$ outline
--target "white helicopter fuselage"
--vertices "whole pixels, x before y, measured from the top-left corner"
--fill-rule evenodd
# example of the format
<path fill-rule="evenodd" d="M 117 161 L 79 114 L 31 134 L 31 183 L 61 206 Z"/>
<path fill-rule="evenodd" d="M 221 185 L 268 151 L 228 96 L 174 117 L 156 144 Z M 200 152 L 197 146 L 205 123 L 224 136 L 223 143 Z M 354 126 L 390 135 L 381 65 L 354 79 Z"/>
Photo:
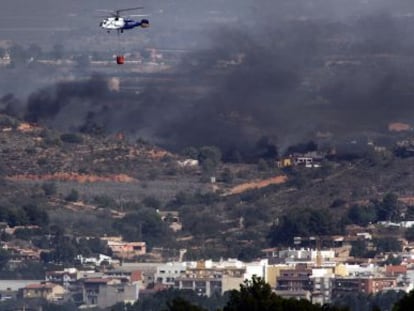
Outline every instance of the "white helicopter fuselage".
<path fill-rule="evenodd" d="M 101 27 L 108 30 L 116 30 L 123 29 L 125 25 L 125 21 L 124 18 L 120 17 L 107 17 L 109 18 L 105 18 L 100 24 L 100 28 Z"/>

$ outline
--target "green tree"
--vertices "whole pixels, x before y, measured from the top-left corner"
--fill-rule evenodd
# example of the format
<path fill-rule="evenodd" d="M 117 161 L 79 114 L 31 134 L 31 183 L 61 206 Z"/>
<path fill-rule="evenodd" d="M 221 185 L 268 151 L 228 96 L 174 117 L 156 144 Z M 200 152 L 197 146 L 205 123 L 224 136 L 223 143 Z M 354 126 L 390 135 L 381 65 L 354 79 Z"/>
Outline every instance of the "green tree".
<path fill-rule="evenodd" d="M 186 300 L 180 297 L 176 297 L 178 298 L 174 298 L 171 302 L 167 302 L 167 311 L 206 311 L 206 309 L 204 309 L 195 305 L 192 304 Z"/>
<path fill-rule="evenodd" d="M 0 270 L 3 270 L 4 268 L 7 264 L 11 257 L 11 254 L 6 250 L 2 248 L 0 248 Z"/>
<path fill-rule="evenodd" d="M 79 200 L 79 194 L 77 190 L 73 189 L 72 189 L 70 193 L 65 197 L 65 200 L 69 202 L 75 202 Z"/>
<path fill-rule="evenodd" d="M 204 146 L 202 147 L 201 147 L 198 155 L 198 159 L 204 171 L 208 173 L 211 173 L 220 163 L 222 155 L 220 149 L 214 146 Z"/>
<path fill-rule="evenodd" d="M 152 196 L 146 196 L 142 201 L 142 203 L 144 206 L 152 208 L 157 209 L 161 208 L 162 203 L 156 197 Z"/>
<path fill-rule="evenodd" d="M 382 237 L 384 238 L 379 238 L 374 240 L 374 245 L 376 246 L 377 252 L 400 252 L 402 249 L 402 245 L 400 241 L 397 238 L 393 237 Z"/>
<path fill-rule="evenodd" d="M 271 228 L 268 235 L 271 245 L 275 246 L 282 245 L 288 245 L 293 242 L 293 237 L 297 236 L 328 235 L 337 234 L 341 232 L 342 227 L 340 223 L 337 223 L 329 212 L 325 210 L 295 210 L 285 215 L 276 223 Z"/>
<path fill-rule="evenodd" d="M 49 221 L 49 217 L 46 211 L 39 207 L 35 204 L 28 204 L 23 206 L 23 210 L 26 214 L 29 223 L 35 225 L 44 226 L 48 225 Z"/>
<path fill-rule="evenodd" d="M 264 282 L 264 280 L 259 277 L 253 276 L 252 280 L 246 280 L 240 287 L 239 291 L 235 290 L 231 291 L 229 301 L 223 309 L 223 311 L 282 311 L 286 310 L 293 311 L 302 311 L 337 310 L 341 310 L 335 307 L 314 305 L 310 302 L 306 300 L 288 299 L 284 299 L 272 292 L 270 285 Z"/>
<path fill-rule="evenodd" d="M 28 221 L 27 215 L 23 209 L 10 209 L 8 210 L 7 221 L 9 225 L 9 226 L 13 227 L 21 225 L 25 225 L 29 224 L 29 219 Z"/>
<path fill-rule="evenodd" d="M 409 241 L 414 241 L 414 226 L 411 227 L 406 229 L 405 234 L 404 233 L 405 238 Z"/>
<path fill-rule="evenodd" d="M 215 169 L 216 169 L 216 165 L 212 159 L 207 159 L 203 161 L 201 166 L 204 174 L 205 176 L 203 177 L 208 177 L 208 175 L 214 175 Z"/>
<path fill-rule="evenodd" d="M 378 218 L 379 221 L 394 221 L 399 219 L 400 213 L 398 201 L 398 197 L 396 194 L 392 193 L 388 193 L 383 196 L 382 202 L 376 205 Z"/>
<path fill-rule="evenodd" d="M 57 187 L 55 182 L 46 182 L 42 184 L 42 189 L 44 192 L 46 196 L 51 196 L 56 194 L 57 192 Z"/>
<path fill-rule="evenodd" d="M 111 250 L 107 247 L 107 243 L 98 238 L 80 238 L 77 244 L 78 253 L 83 255 L 84 256 L 89 256 L 101 254 L 105 254 L 109 255 L 110 251 Z"/>
<path fill-rule="evenodd" d="M 400 256 L 396 256 L 392 254 L 389 254 L 387 258 L 384 263 L 386 265 L 400 265 L 402 262 L 402 258 Z"/>
<path fill-rule="evenodd" d="M 46 263 L 50 262 L 57 263 L 70 264 L 74 263 L 76 254 L 78 253 L 78 248 L 76 242 L 76 240 L 72 239 L 65 235 L 63 228 L 55 226 L 51 226 L 51 230 L 54 235 L 50 242 L 53 249 L 51 252 L 41 252 L 41 259 Z"/>
<path fill-rule="evenodd" d="M 356 224 L 362 226 L 366 226 L 371 223 L 375 222 L 377 219 L 376 209 L 370 206 L 364 206 L 354 205 L 349 209 L 348 213 L 348 217 L 350 221 L 354 224 Z"/>
<path fill-rule="evenodd" d="M 367 244 L 365 240 L 360 239 L 352 242 L 351 241 L 351 245 L 352 247 L 350 252 L 350 256 L 358 257 L 360 258 L 364 258 L 366 257 L 368 252 L 367 248 Z"/>
<path fill-rule="evenodd" d="M 100 208 L 115 208 L 117 205 L 116 201 L 111 197 L 106 195 L 99 195 L 94 197 L 93 202 Z"/>
<path fill-rule="evenodd" d="M 393 311 L 410 311 L 414 309 L 414 289 L 407 294 L 400 300 L 395 304 L 392 310 Z"/>
<path fill-rule="evenodd" d="M 240 290 L 234 290 L 230 292 L 230 298 L 228 303 L 223 309 L 223 311 L 259 311 L 276 310 L 276 304 L 282 300 L 272 292 L 270 285 L 266 283 L 263 279 L 259 277 L 253 276 L 252 280 L 245 280 L 244 284 L 240 285 Z"/>
<path fill-rule="evenodd" d="M 141 241 L 145 240 L 149 245 L 153 245 L 155 242 L 159 243 L 163 242 L 167 243 L 170 242 L 171 235 L 169 233 L 168 225 L 162 221 L 158 213 L 153 208 L 141 208 L 140 210 L 129 213 L 122 219 L 115 221 L 113 227 L 128 241 Z"/>
<path fill-rule="evenodd" d="M 171 310 L 167 308 L 177 308 L 173 310 L 198 310 L 202 311 L 207 310 L 219 310 L 224 306 L 227 301 L 227 294 L 221 295 L 214 294 L 210 297 L 202 296 L 197 295 L 196 291 L 189 290 L 167 289 L 169 290 L 158 291 L 153 295 L 149 295 L 141 298 L 135 303 L 133 305 L 120 303 L 112 307 L 111 310 L 116 311 L 128 311 Z M 188 309 L 182 309 L 182 307 L 188 307 Z"/>
<path fill-rule="evenodd" d="M 182 154 L 187 157 L 193 159 L 197 159 L 199 154 L 199 151 L 194 147 L 185 147 L 187 148 L 183 149 Z"/>

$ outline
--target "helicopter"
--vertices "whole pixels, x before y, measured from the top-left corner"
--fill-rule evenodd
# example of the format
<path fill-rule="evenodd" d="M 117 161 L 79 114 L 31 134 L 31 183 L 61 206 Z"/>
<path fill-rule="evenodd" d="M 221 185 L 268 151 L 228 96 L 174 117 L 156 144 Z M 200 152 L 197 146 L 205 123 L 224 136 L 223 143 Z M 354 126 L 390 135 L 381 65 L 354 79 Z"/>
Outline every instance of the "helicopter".
<path fill-rule="evenodd" d="M 99 26 L 104 29 L 105 29 L 109 34 L 111 30 L 115 30 L 119 33 L 123 33 L 125 29 L 126 30 L 132 29 L 138 27 L 145 28 L 149 27 L 149 23 L 148 19 L 141 19 L 140 21 L 134 20 L 129 17 L 119 15 L 123 12 L 136 10 L 143 9 L 143 7 L 137 7 L 135 8 L 130 8 L 114 10 L 109 12 L 109 16 L 105 17 L 100 23 Z M 137 16 L 147 16 L 145 15 L 134 15 Z"/>

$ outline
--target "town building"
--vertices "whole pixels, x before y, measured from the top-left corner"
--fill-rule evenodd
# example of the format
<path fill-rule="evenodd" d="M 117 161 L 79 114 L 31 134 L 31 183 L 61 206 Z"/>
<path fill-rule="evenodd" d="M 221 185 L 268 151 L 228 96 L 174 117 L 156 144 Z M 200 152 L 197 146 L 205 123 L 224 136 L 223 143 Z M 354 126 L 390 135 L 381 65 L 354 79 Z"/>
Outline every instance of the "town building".
<path fill-rule="evenodd" d="M 107 245 L 112 250 L 113 256 L 122 259 L 133 259 L 139 256 L 146 255 L 146 242 L 129 242 L 123 241 L 121 237 L 104 237 L 103 240 L 107 241 Z"/>
<path fill-rule="evenodd" d="M 78 270 L 74 268 L 69 268 L 59 271 L 47 271 L 45 274 L 45 278 L 46 282 L 49 282 L 60 285 L 67 289 L 71 284 L 75 283 L 78 279 Z"/>
<path fill-rule="evenodd" d="M 192 267 L 187 269 L 184 276 L 181 276 L 175 279 L 175 288 L 180 289 L 186 289 L 195 291 L 199 295 L 207 296 L 209 297 L 215 293 L 222 294 L 227 291 L 235 289 L 239 289 L 240 284 L 242 284 L 244 280 L 244 275 L 246 271 L 246 267 L 232 267 L 226 266 L 216 267 L 218 266 L 206 267 L 205 262 L 199 262 L 196 267 Z"/>
<path fill-rule="evenodd" d="M 155 283 L 158 284 L 163 284 L 167 286 L 168 287 L 173 287 L 175 284 L 175 280 L 180 277 L 185 275 L 186 271 L 186 265 L 187 264 L 178 262 L 179 263 L 170 263 L 162 264 L 157 267 L 157 270 L 154 276 Z"/>
<path fill-rule="evenodd" d="M 24 299 L 33 298 L 41 298 L 46 300 L 52 302 L 62 301 L 66 292 L 64 287 L 60 285 L 47 282 L 42 283 L 38 283 L 26 285 L 26 286 L 19 290 L 19 296 Z"/>
<path fill-rule="evenodd" d="M 107 308 L 117 303 L 133 303 L 137 301 L 139 296 L 139 288 L 138 284 L 133 284 L 128 282 L 124 282 L 119 279 L 103 278 L 90 278 L 82 281 L 83 286 L 82 290 L 84 307 L 90 307 Z"/>
<path fill-rule="evenodd" d="M 376 294 L 386 289 L 394 288 L 397 286 L 396 277 L 370 276 L 363 276 L 359 277 L 355 276 L 353 277 L 340 277 L 333 279 L 332 292 L 332 297 L 334 298 L 339 297 L 343 295 L 357 292 L 365 294 Z"/>

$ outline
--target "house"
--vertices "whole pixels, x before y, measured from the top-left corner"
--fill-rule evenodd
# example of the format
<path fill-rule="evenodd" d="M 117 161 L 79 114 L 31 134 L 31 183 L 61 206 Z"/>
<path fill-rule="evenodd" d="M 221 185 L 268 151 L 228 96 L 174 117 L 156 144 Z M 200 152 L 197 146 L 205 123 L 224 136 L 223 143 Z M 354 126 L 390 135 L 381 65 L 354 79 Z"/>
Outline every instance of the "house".
<path fill-rule="evenodd" d="M 43 281 L 41 280 L 0 280 L 0 301 L 13 300 L 18 298 L 19 291 L 20 289 L 36 282 L 40 283 Z"/>
<path fill-rule="evenodd" d="M 389 277 L 399 276 L 402 275 L 406 275 L 408 268 L 407 270 L 407 265 L 387 265 L 385 268 L 385 275 Z"/>
<path fill-rule="evenodd" d="M 175 280 L 180 277 L 185 275 L 186 271 L 186 267 L 185 263 L 169 263 L 163 264 L 158 266 L 154 278 L 156 284 L 162 284 L 166 286 L 167 287 L 173 287 L 175 284 Z"/>
<path fill-rule="evenodd" d="M 45 283 L 40 283 L 30 284 L 19 290 L 19 296 L 26 299 L 29 298 L 40 298 L 48 300 L 46 301 L 54 302 L 63 300 L 66 292 L 63 286 L 56 284 L 48 282 L 43 282 Z"/>
<path fill-rule="evenodd" d="M 308 156 L 296 156 L 293 161 L 295 166 L 299 166 L 303 165 L 304 166 L 309 167 L 313 165 L 313 161 L 314 161 L 312 157 Z"/>
<path fill-rule="evenodd" d="M 276 288 L 276 282 L 278 277 L 279 277 L 282 270 L 291 269 L 292 267 L 286 264 L 274 264 L 267 266 L 265 272 L 265 278 L 266 282 L 273 288 Z"/>
<path fill-rule="evenodd" d="M 184 159 L 186 160 L 178 161 L 177 162 L 179 166 L 184 168 L 185 167 L 198 167 L 199 163 L 199 161 L 195 159 Z"/>
<path fill-rule="evenodd" d="M 235 289 L 239 289 L 240 285 L 245 280 L 244 275 L 246 271 L 245 267 L 229 266 L 206 266 L 204 262 L 199 262 L 196 267 L 187 268 L 185 274 L 176 278 L 175 279 L 175 288 L 195 291 L 198 295 L 207 296 L 209 297 L 215 293 L 222 294 L 227 291 Z"/>
<path fill-rule="evenodd" d="M 90 278 L 83 280 L 82 291 L 84 307 L 90 307 L 107 308 L 117 303 L 133 303 L 137 301 L 139 296 L 139 285 L 117 279 L 107 278 Z"/>
<path fill-rule="evenodd" d="M 279 295 L 283 296 L 284 291 L 290 292 L 301 291 L 306 292 L 306 291 L 310 292 L 312 289 L 312 285 L 310 279 L 311 274 L 312 276 L 312 270 L 303 265 L 298 265 L 293 269 L 287 269 L 280 271 L 280 274 L 277 280 L 276 290 Z"/>
<path fill-rule="evenodd" d="M 292 157 L 285 157 L 276 161 L 276 166 L 279 168 L 283 168 L 292 167 L 293 165 L 293 161 Z"/>
<path fill-rule="evenodd" d="M 104 276 L 113 279 L 117 279 L 126 280 L 130 283 L 135 284 L 139 284 L 141 288 L 143 285 L 143 276 L 142 271 L 138 270 L 129 270 L 115 269 L 112 269 L 105 271 Z"/>
<path fill-rule="evenodd" d="M 391 277 L 375 276 L 368 276 L 342 277 L 336 278 L 333 280 L 332 291 L 332 297 L 334 298 L 339 297 L 345 294 L 359 292 L 357 293 L 372 294 L 376 294 L 381 291 L 392 288 L 396 288 L 397 284 L 396 277 Z"/>
<path fill-rule="evenodd" d="M 285 298 L 301 298 L 310 300 L 314 304 L 318 303 L 321 305 L 331 302 L 332 279 L 335 277 L 334 272 L 335 269 L 318 267 L 314 268 L 310 268 L 306 265 L 302 264 L 297 264 L 294 269 L 284 269 L 280 270 L 280 274 L 276 280 L 276 293 Z"/>
<path fill-rule="evenodd" d="M 321 161 L 325 158 L 325 154 L 320 153 L 320 152 L 315 151 L 313 152 L 308 152 L 303 154 L 295 153 L 285 157 L 281 158 L 280 159 L 276 161 L 276 166 L 279 168 L 285 168 L 295 166 L 304 166 L 310 168 L 316 167 L 320 167 L 321 165 Z"/>
<path fill-rule="evenodd" d="M 278 258 L 283 259 L 287 263 L 304 263 L 313 264 L 318 260 L 318 256 L 327 264 L 334 262 L 335 254 L 335 250 L 331 249 L 322 250 L 309 248 L 301 248 L 299 249 L 285 249 L 279 251 Z"/>
<path fill-rule="evenodd" d="M 118 263 L 118 261 L 114 261 L 112 258 L 112 257 L 102 254 L 98 254 L 97 256 L 93 257 L 84 257 L 81 255 L 79 255 L 76 257 L 79 262 L 86 265 L 88 264 L 98 266 L 106 262 L 109 264 Z"/>
<path fill-rule="evenodd" d="M 262 249 L 261 252 L 264 253 L 264 257 L 270 259 L 268 258 L 278 257 L 279 252 L 279 248 L 273 247 L 274 248 L 270 248 Z"/>
<path fill-rule="evenodd" d="M 106 237 L 101 240 L 106 240 L 108 246 L 112 252 L 114 257 L 125 259 L 132 259 L 138 256 L 146 255 L 146 242 L 127 242 L 123 241 L 121 237 Z"/>
<path fill-rule="evenodd" d="M 45 278 L 46 282 L 49 282 L 63 286 L 64 288 L 68 288 L 70 284 L 72 284 L 77 281 L 78 277 L 78 273 L 77 269 L 73 268 L 68 268 L 61 271 L 46 271 Z"/>
<path fill-rule="evenodd" d="M 12 255 L 12 258 L 17 261 L 23 261 L 27 260 L 36 261 L 40 260 L 40 256 L 41 250 L 33 246 L 29 246 L 28 248 L 24 248 L 20 246 L 14 244 L 14 242 L 6 242 L 2 243 L 2 248 L 9 251 Z"/>
<path fill-rule="evenodd" d="M 182 223 L 180 219 L 179 212 L 177 211 L 161 211 L 157 210 L 157 212 L 160 216 L 162 221 L 168 224 L 169 226 L 169 228 L 175 232 L 180 231 L 182 228 Z"/>

